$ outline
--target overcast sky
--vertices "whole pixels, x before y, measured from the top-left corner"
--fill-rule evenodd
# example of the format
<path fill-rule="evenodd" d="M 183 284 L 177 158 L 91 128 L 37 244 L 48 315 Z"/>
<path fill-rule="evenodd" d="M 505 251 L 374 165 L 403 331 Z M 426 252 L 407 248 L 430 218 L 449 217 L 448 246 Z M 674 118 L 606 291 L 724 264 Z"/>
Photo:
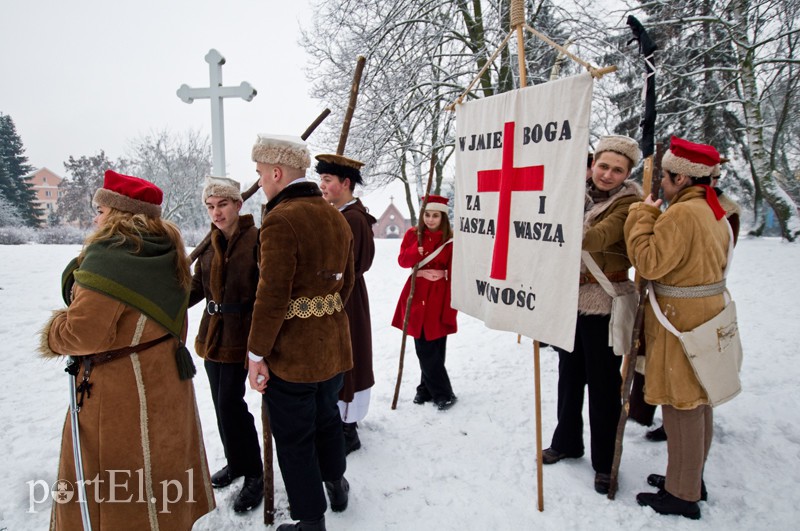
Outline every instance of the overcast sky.
<path fill-rule="evenodd" d="M 93 155 L 103 148 L 111 159 L 125 155 L 130 140 L 165 127 L 177 133 L 196 128 L 210 136 L 210 104 L 208 99 L 186 104 L 177 97 L 176 90 L 185 83 L 193 87 L 208 87 L 210 70 L 203 57 L 213 47 L 227 59 L 222 71 L 224 86 L 236 86 L 247 80 L 259 93 L 251 102 L 232 98 L 224 100 L 227 175 L 247 185 L 256 179 L 249 151 L 258 132 L 300 135 L 327 104 L 310 98 L 311 87 L 306 78 L 307 57 L 299 44 L 300 26 L 309 27 L 310 11 L 308 0 L 139 0 L 135 2 L 112 2 L 100 0 L 5 0 L 0 18 L 0 112 L 12 116 L 33 167 L 45 166 L 64 176 L 63 162 L 70 156 Z M 389 200 L 382 197 L 371 209 L 380 216 Z M 318 146 L 328 152 L 336 146 Z"/>

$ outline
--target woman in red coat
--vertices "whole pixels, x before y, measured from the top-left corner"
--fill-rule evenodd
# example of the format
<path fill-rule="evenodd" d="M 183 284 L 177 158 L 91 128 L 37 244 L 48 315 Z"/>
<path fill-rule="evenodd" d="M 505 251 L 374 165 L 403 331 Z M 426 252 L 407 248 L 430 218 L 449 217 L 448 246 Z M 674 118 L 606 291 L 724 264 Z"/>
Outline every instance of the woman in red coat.
<path fill-rule="evenodd" d="M 421 369 L 421 379 L 413 403 L 420 404 L 433 400 L 439 410 L 448 410 L 456 401 L 445 365 L 446 340 L 448 335 L 457 332 L 456 312 L 450 305 L 450 283 L 452 264 L 452 233 L 448 216 L 447 198 L 431 194 L 423 218 L 425 227 L 421 247 L 418 243 L 417 228 L 412 228 L 407 231 L 402 242 L 398 262 L 402 267 L 410 268 L 420 263 L 416 278 L 416 284 L 408 321 L 407 334 L 415 338 L 415 346 Z M 392 325 L 403 330 L 407 302 L 411 287 L 410 277 L 404 287 L 397 305 Z"/>

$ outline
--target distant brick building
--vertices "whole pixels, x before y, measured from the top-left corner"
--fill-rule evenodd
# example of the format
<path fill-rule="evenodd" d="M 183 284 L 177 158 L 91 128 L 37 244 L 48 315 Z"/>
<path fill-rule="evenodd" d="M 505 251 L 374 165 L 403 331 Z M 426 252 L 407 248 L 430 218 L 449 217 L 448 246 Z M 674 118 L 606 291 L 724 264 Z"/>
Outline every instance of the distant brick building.
<path fill-rule="evenodd" d="M 376 238 L 402 238 L 405 233 L 411 226 L 410 220 L 405 218 L 399 210 L 393 203 L 393 199 L 390 199 L 390 204 L 382 215 L 378 219 L 377 223 L 373 227 L 374 234 Z"/>
<path fill-rule="evenodd" d="M 41 209 L 41 214 L 39 217 L 41 224 L 46 224 L 50 214 L 56 211 L 58 199 L 61 193 L 59 187 L 63 179 L 46 167 L 42 167 L 32 172 L 25 176 L 25 180 L 31 183 L 36 193 L 36 203 Z"/>

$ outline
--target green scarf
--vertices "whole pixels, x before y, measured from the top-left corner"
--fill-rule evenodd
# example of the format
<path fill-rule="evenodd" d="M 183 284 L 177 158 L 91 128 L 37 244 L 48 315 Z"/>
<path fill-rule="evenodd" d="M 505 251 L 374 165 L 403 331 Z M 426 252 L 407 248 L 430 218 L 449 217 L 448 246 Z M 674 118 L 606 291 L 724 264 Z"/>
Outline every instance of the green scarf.
<path fill-rule="evenodd" d="M 140 251 L 135 253 L 132 244 L 116 245 L 114 240 L 91 243 L 85 250 L 83 261 L 77 267 L 77 259 L 70 262 L 62 276 L 62 294 L 66 303 L 70 303 L 71 284 L 75 282 L 83 287 L 102 293 L 137 309 L 158 323 L 180 340 L 184 324 L 190 293 L 178 284 L 175 272 L 176 249 L 167 236 L 144 235 Z M 175 357 L 184 380 L 186 371 L 182 370 L 188 352 L 182 342 Z M 194 373 L 192 365 L 190 372 Z"/>

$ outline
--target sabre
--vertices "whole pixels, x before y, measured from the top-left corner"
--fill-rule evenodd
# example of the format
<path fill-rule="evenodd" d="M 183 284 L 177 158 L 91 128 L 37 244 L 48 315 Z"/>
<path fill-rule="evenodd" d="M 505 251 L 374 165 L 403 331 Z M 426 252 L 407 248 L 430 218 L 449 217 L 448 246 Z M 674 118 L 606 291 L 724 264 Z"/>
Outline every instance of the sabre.
<path fill-rule="evenodd" d="M 69 378 L 70 411 L 72 442 L 76 476 L 76 480 L 79 497 L 78 501 L 80 508 L 83 527 L 84 531 L 91 531 L 92 527 L 88 507 L 88 502 L 86 494 L 79 430 L 79 423 L 78 414 L 80 410 L 77 400 L 76 377 L 69 368 L 74 364 L 80 364 L 77 360 L 71 357 L 72 362 L 67 370 Z"/>

